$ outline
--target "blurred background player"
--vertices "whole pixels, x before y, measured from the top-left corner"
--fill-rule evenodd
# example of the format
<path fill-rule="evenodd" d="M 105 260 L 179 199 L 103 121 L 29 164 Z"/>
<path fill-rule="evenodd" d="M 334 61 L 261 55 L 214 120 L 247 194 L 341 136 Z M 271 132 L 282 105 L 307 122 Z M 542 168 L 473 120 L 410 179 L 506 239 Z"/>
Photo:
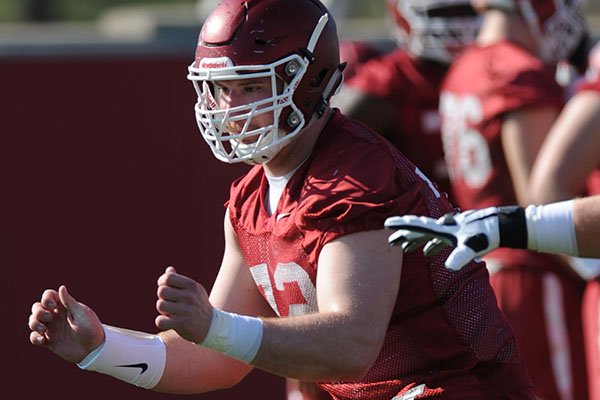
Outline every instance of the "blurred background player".
<path fill-rule="evenodd" d="M 486 254 L 498 247 L 527 248 L 538 251 L 584 257 L 578 257 L 568 260 L 581 277 L 587 280 L 582 309 L 590 400 L 600 398 L 600 357 L 598 345 L 600 337 L 599 305 L 600 301 L 599 258 L 590 258 L 600 256 L 597 240 L 600 217 L 600 140 L 600 73 L 596 58 L 600 45 L 596 45 L 589 55 L 589 65 L 584 77 L 573 82 L 574 95 L 566 104 L 543 144 L 533 169 L 531 180 L 534 204 L 549 204 L 534 213 L 533 208 L 521 213 L 509 208 L 477 213 L 466 211 L 449 219 L 445 218 L 438 221 L 414 216 L 404 216 L 392 219 L 387 223 L 391 228 L 404 230 L 391 237 L 391 241 L 413 249 L 428 241 L 425 252 L 433 253 L 435 247 L 444 244 L 456 247 L 455 256 L 448 257 L 448 268 L 457 269 L 472 258 Z M 572 202 L 555 203 L 585 194 L 594 196 Z M 482 234 L 486 237 L 485 246 L 476 248 L 485 242 L 473 241 L 477 234 Z M 565 218 L 570 213 L 559 211 L 571 207 L 572 203 L 573 217 Z M 522 241 L 514 239 L 520 237 L 528 240 Z"/>
<path fill-rule="evenodd" d="M 573 92 L 561 113 L 549 133 L 540 151 L 531 174 L 531 203 L 536 204 L 544 204 L 572 198 L 578 196 L 600 193 L 600 142 L 598 138 L 600 122 L 600 71 L 595 63 L 591 62 L 586 72 L 579 78 L 573 79 L 571 85 Z M 584 260 L 571 260 L 574 269 L 580 273 L 584 279 L 594 279 L 600 272 L 600 268 Z M 589 58 L 593 61 L 600 46 L 596 45 Z M 580 262 L 586 265 L 579 268 Z"/>
<path fill-rule="evenodd" d="M 474 40 L 481 21 L 468 0 L 386 0 L 386 24 L 397 45 L 391 50 L 374 49 L 364 62 L 356 64 L 352 69 L 353 73 L 345 76 L 345 82 L 340 93 L 332 99 L 332 104 L 351 117 L 364 123 L 382 134 L 413 160 L 423 173 L 436 183 L 443 192 L 450 193 L 450 189 L 440 136 L 440 120 L 438 111 L 439 87 L 442 79 L 454 57 L 468 44 Z M 349 56 L 342 55 L 342 61 L 355 59 L 352 44 L 346 44 Z M 359 46 L 361 53 L 368 52 Z"/>
<path fill-rule="evenodd" d="M 588 195 L 600 194 L 600 73 L 595 58 L 600 48 L 598 44 L 591 53 L 588 71 L 583 78 L 574 85 L 574 95 L 570 98 L 550 132 L 541 149 L 531 175 L 532 204 L 545 204 L 570 199 L 583 194 Z M 600 258 L 569 258 L 568 262 L 587 282 L 582 305 L 582 311 L 586 350 L 590 399 L 600 398 L 600 349 L 598 345 L 600 337 Z"/>
<path fill-rule="evenodd" d="M 528 205 L 532 196 L 530 175 L 537 153 L 563 105 L 564 92 L 555 79 L 557 62 L 569 58 L 585 34 L 586 25 L 579 13 L 581 1 L 545 0 L 474 0 L 473 5 L 484 17 L 476 42 L 455 60 L 442 83 L 440 102 L 443 146 L 452 184 L 452 195 L 463 210 L 515 204 Z M 512 325 L 538 397 L 545 399 L 587 399 L 586 376 L 580 310 L 584 281 L 570 270 L 561 257 L 520 250 L 501 249 L 488 254 L 485 258 L 500 306 Z"/>

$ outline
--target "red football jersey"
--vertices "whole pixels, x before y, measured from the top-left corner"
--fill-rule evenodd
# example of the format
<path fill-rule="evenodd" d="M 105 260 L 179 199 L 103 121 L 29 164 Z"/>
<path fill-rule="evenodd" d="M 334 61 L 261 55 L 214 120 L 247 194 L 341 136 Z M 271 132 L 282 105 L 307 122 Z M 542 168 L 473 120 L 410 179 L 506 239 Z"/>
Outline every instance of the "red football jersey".
<path fill-rule="evenodd" d="M 531 106 L 554 105 L 559 110 L 563 102 L 563 90 L 556 82 L 554 72 L 533 55 L 509 41 L 485 47 L 472 46 L 458 58 L 449 70 L 442 85 L 440 104 L 440 111 L 442 119 L 442 136 L 447 164 L 450 172 L 454 197 L 461 209 L 472 209 L 517 203 L 501 140 L 501 128 L 505 114 Z"/>
<path fill-rule="evenodd" d="M 291 178 L 272 217 L 265 211 L 267 180 L 261 167 L 256 166 L 232 185 L 229 203 L 230 217 L 244 257 L 261 292 L 276 313 L 281 317 L 317 312 L 316 285 L 319 254 L 327 243 L 344 235 L 367 230 L 382 229 L 386 217 L 404 214 L 419 214 L 438 217 L 453 209 L 451 205 L 393 145 L 361 124 L 336 113 L 325 127 L 312 154 Z M 361 382 L 333 382 L 320 385 L 336 399 L 388 399 L 411 390 L 443 399 L 494 399 L 510 393 L 528 393 L 530 382 L 523 368 L 511 329 L 497 306 L 486 269 L 474 263 L 455 273 L 442 265 L 448 250 L 435 257 L 427 258 L 420 252 L 405 254 L 398 297 L 383 348 L 373 367 Z"/>
<path fill-rule="evenodd" d="M 354 75 L 345 82 L 347 86 L 394 105 L 397 109 L 397 119 L 390 132 L 378 132 L 386 137 L 445 192 L 450 194 L 450 185 L 440 135 L 440 121 L 438 109 L 439 90 L 442 79 L 447 69 L 440 64 L 414 59 L 405 49 L 397 48 L 395 50 L 372 59 L 356 67 Z"/>

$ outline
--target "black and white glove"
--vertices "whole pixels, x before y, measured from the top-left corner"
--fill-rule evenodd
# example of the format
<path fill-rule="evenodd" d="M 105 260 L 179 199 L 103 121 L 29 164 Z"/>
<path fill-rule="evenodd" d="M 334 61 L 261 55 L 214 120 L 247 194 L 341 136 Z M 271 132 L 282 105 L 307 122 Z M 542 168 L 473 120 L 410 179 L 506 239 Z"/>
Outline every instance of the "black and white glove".
<path fill-rule="evenodd" d="M 477 210 L 472 210 L 451 214 L 447 214 L 438 219 L 410 215 L 389 217 L 385 222 L 385 227 L 396 231 L 388 237 L 388 242 L 393 245 L 400 245 L 405 252 L 410 252 L 425 244 L 423 251 L 426 256 L 433 256 L 446 246 L 455 247 L 445 262 L 445 266 L 452 270 L 459 270 L 470 261 L 500 247 L 527 248 L 527 231 L 524 212 L 522 208 L 515 206 L 508 207 L 493 207 Z"/>

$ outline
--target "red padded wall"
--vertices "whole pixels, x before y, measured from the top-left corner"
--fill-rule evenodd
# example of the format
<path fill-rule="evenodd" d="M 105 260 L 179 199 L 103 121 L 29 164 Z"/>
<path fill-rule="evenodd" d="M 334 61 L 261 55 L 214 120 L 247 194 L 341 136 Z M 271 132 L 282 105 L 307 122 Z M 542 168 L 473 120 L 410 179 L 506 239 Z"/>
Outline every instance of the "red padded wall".
<path fill-rule="evenodd" d="M 29 344 L 27 322 L 31 304 L 38 299 L 44 289 L 66 284 L 76 298 L 94 308 L 104 323 L 146 331 L 154 331 L 156 278 L 170 265 L 204 283 L 209 291 L 223 252 L 222 219 L 230 181 L 248 169 L 241 165 L 227 165 L 215 159 L 197 131 L 193 114 L 194 90 L 186 78 L 189 56 L 124 56 L 104 57 L 29 57 L 0 59 L 0 261 L 3 287 L 2 316 L 4 323 L 1 344 L 4 357 L 3 390 L 6 398 L 29 399 L 56 395 L 64 399 L 104 400 L 111 397 L 138 399 L 182 399 L 182 396 L 160 394 L 140 389 L 97 373 L 83 372 L 44 349 L 35 348 Z M 202 399 L 283 398 L 284 381 L 280 378 L 256 370 L 237 388 L 193 397 Z"/>

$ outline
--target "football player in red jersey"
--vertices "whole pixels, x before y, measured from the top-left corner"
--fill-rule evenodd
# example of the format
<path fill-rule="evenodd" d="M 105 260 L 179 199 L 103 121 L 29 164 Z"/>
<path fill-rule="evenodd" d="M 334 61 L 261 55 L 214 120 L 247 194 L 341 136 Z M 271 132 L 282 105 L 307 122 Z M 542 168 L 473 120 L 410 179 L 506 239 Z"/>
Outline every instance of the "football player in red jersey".
<path fill-rule="evenodd" d="M 455 60 L 443 81 L 440 98 L 440 111 L 442 118 L 442 138 L 453 189 L 452 194 L 463 210 L 515 204 L 528 205 L 532 198 L 530 173 L 540 147 L 563 105 L 563 91 L 554 79 L 557 62 L 568 58 L 586 32 L 586 25 L 579 13 L 580 1 L 546 0 L 474 0 L 473 4 L 482 12 L 484 19 L 476 41 Z M 533 382 L 536 395 L 545 399 L 587 399 L 586 377 L 580 310 L 584 281 L 570 270 L 563 260 L 556 256 L 514 249 L 500 249 L 485 256 L 499 304 L 514 329 L 520 349 Z"/>
<path fill-rule="evenodd" d="M 386 20 L 390 32 L 397 43 L 395 48 L 356 66 L 355 75 L 346 79 L 340 94 L 333 98 L 332 104 L 338 107 L 347 115 L 364 123 L 386 137 L 403 152 L 429 177 L 438 185 L 441 191 L 450 194 L 451 190 L 440 135 L 440 120 L 438 111 L 439 89 L 442 79 L 454 57 L 468 44 L 475 39 L 481 20 L 468 0 L 386 0 Z"/>
<path fill-rule="evenodd" d="M 404 255 L 401 249 L 388 246 L 383 222 L 390 216 L 410 213 L 438 217 L 454 208 L 424 175 L 387 140 L 327 104 L 341 82 L 338 39 L 334 20 L 318 0 L 222 0 L 204 23 L 189 75 L 199 95 L 195 110 L 200 132 L 218 159 L 228 162 L 248 162 L 256 165 L 232 184 L 224 219 L 225 249 L 219 273 L 209 295 L 201 284 L 169 267 L 158 279 L 156 325 L 162 332 L 156 335 L 103 325 L 95 312 L 71 296 L 65 286 L 46 290 L 32 308 L 29 322 L 31 343 L 49 349 L 82 368 L 103 373 L 138 386 L 164 392 L 195 393 L 232 387 L 256 367 L 281 376 L 317 382 L 336 399 L 533 399 L 531 384 L 519 355 L 511 328 L 497 305 L 486 270 L 473 263 L 456 273 L 443 267 L 448 251 L 430 259 L 421 254 Z"/>

